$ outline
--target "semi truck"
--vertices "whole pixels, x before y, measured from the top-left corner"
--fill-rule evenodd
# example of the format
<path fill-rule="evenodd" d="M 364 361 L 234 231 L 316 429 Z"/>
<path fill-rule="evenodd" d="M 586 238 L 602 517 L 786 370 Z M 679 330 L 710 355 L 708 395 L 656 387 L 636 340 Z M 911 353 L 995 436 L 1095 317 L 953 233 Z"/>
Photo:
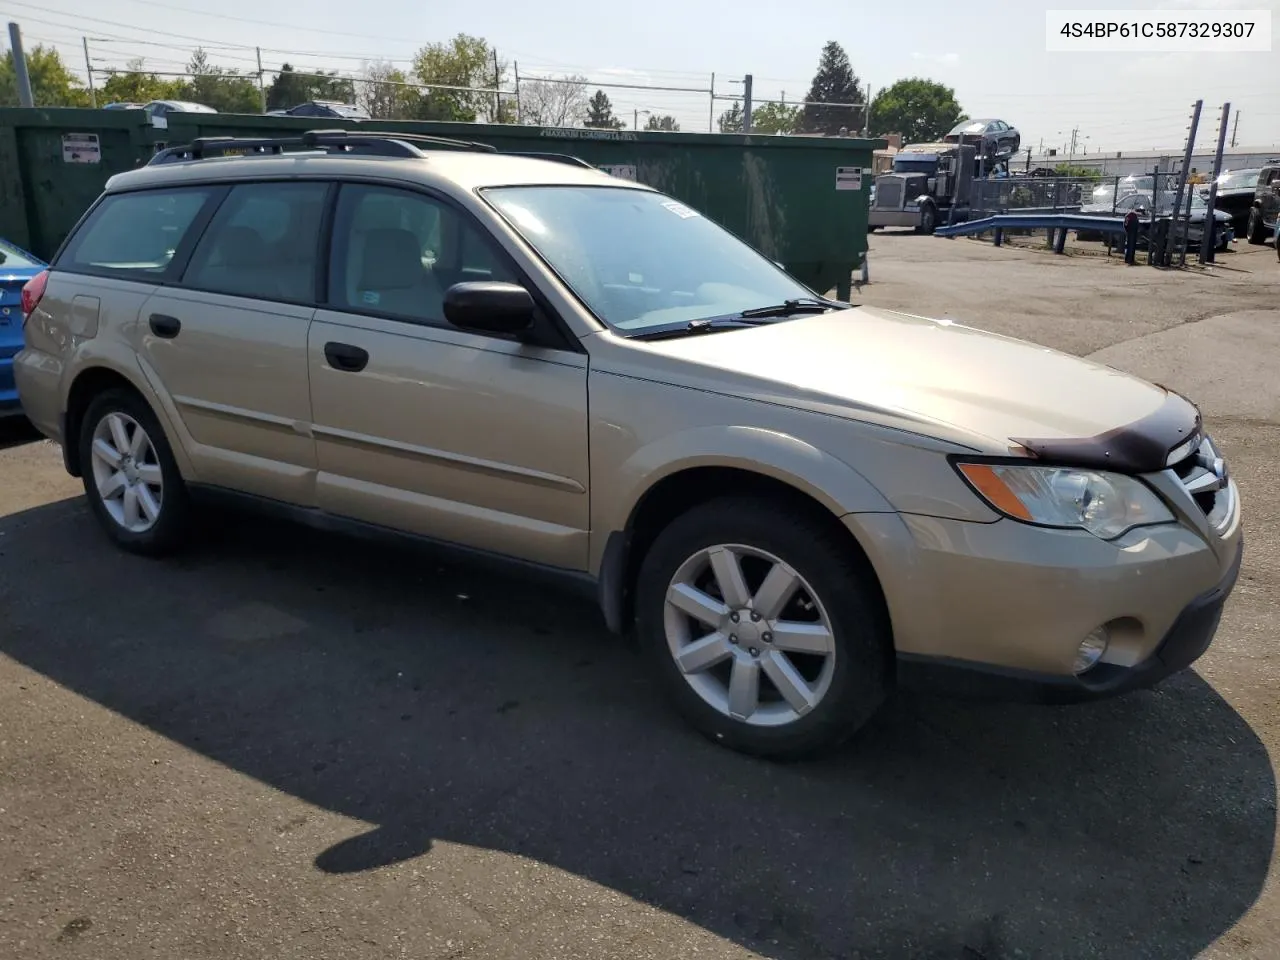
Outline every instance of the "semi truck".
<path fill-rule="evenodd" d="M 980 165 L 982 161 L 974 145 L 937 142 L 905 145 L 892 157 L 892 171 L 875 176 L 874 196 L 868 218 L 869 229 L 874 230 L 883 226 L 913 227 L 918 233 L 932 234 L 937 226 L 953 219 L 964 219 L 972 180 L 981 174 Z"/>

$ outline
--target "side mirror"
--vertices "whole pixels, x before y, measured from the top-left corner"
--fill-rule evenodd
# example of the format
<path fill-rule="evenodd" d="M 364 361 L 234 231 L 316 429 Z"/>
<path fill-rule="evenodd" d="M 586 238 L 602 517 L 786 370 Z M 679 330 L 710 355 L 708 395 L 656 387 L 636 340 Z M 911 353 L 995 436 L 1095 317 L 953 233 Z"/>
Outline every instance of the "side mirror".
<path fill-rule="evenodd" d="M 532 325 L 535 308 L 533 298 L 525 288 L 516 284 L 490 281 L 459 282 L 446 290 L 443 301 L 445 318 L 452 324 L 462 329 L 501 334 L 518 334 L 528 331 Z"/>

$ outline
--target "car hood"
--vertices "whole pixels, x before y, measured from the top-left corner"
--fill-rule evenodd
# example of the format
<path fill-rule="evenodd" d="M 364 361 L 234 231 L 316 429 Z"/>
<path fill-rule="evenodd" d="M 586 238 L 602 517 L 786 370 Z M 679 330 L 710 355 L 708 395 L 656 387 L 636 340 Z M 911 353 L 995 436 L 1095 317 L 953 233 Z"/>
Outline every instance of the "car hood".
<path fill-rule="evenodd" d="M 1073 449 L 1090 459 L 1080 441 L 1120 435 L 1139 422 L 1148 454 L 1157 446 L 1160 458 L 1200 426 L 1196 408 L 1167 390 L 1117 370 L 1044 347 L 943 320 L 936 320 L 865 306 L 758 327 L 637 344 L 682 364 L 670 371 L 689 385 L 786 405 L 890 424 L 995 453 L 1021 448 L 1056 453 Z"/>

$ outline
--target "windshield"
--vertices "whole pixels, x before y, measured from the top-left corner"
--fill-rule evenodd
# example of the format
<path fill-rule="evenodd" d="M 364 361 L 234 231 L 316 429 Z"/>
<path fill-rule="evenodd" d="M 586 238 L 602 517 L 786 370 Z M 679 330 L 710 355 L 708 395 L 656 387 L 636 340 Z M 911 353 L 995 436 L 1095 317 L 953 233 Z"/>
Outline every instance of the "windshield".
<path fill-rule="evenodd" d="M 908 159 L 899 157 L 894 159 L 893 168 L 894 173 L 917 173 L 932 174 L 936 172 L 937 166 L 937 158 L 923 159 Z"/>
<path fill-rule="evenodd" d="M 629 332 L 736 313 L 814 294 L 729 232 L 679 202 L 656 192 L 617 187 L 576 185 L 487 188 L 482 195 L 543 258 L 600 320 L 612 327 Z"/>
<path fill-rule="evenodd" d="M 1219 190 L 1248 188 L 1253 189 L 1256 185 L 1262 168 L 1253 169 L 1245 169 L 1223 173 L 1219 178 L 1218 183 Z"/>
<path fill-rule="evenodd" d="M 23 252 L 0 239 L 0 266 L 15 268 L 42 267 L 42 264 Z"/>

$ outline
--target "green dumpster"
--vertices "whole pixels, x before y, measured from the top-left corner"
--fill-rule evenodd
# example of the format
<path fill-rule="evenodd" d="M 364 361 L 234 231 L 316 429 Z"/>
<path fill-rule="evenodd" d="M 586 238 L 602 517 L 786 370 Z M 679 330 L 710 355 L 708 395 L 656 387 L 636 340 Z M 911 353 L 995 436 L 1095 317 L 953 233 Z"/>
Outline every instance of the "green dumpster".
<path fill-rule="evenodd" d="M 170 114 L 167 128 L 152 127 L 138 111 L 28 110 L 0 109 L 0 234 L 48 257 L 111 175 L 146 162 L 157 148 L 212 136 L 279 136 L 319 128 L 372 129 L 441 136 L 488 143 L 501 152 L 567 154 L 621 177 L 647 184 L 696 208 L 748 242 L 811 288 L 844 297 L 866 249 L 867 190 L 871 183 L 872 150 L 884 147 L 884 141 L 843 138 L 699 134 L 546 128 L 532 126 L 336 120 L 224 114 Z"/>

